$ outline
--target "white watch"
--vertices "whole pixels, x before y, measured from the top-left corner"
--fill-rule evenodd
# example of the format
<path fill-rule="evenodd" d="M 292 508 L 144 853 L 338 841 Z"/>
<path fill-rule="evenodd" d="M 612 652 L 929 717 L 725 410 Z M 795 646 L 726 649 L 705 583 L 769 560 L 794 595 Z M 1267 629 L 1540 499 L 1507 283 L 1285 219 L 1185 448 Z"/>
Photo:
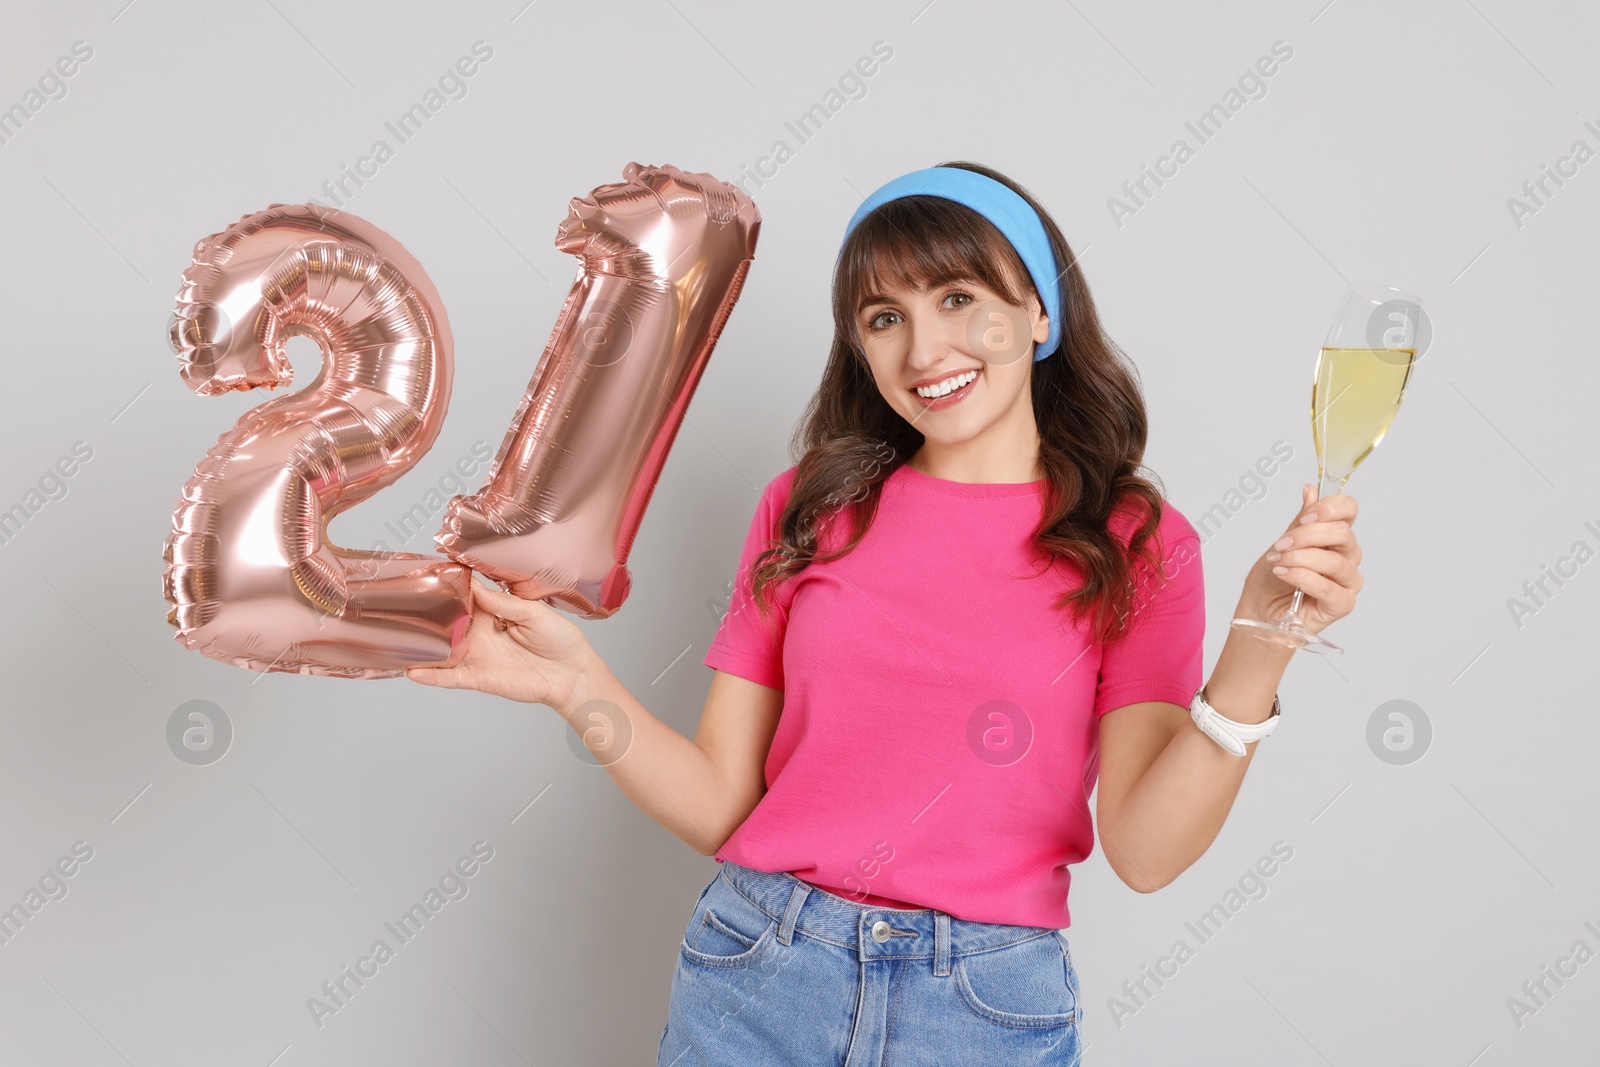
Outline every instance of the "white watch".
<path fill-rule="evenodd" d="M 1236 722 L 1223 716 L 1207 702 L 1203 695 L 1204 689 L 1203 685 L 1195 694 L 1190 705 L 1190 714 L 1197 726 L 1216 743 L 1233 755 L 1241 757 L 1246 754 L 1245 744 L 1263 739 L 1274 730 L 1279 720 L 1281 708 L 1277 693 L 1274 697 L 1271 715 L 1264 722 L 1249 724 Z"/>

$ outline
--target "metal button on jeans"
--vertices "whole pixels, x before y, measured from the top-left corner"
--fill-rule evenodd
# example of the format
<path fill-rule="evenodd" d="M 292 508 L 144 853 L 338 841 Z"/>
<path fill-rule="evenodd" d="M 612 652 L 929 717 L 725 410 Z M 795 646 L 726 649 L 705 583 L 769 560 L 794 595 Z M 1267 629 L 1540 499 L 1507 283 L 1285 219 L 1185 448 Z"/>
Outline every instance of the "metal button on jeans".
<path fill-rule="evenodd" d="M 887 941 L 891 936 L 891 928 L 888 922 L 880 920 L 873 924 L 869 931 L 874 941 L 881 944 Z"/>

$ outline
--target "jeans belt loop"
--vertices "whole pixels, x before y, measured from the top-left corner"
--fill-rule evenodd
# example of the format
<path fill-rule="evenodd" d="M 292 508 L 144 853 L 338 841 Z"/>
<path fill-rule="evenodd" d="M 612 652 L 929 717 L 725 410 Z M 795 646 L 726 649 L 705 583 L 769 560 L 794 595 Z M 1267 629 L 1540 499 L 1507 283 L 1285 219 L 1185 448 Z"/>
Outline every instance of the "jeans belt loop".
<path fill-rule="evenodd" d="M 934 974 L 941 977 L 949 975 L 951 971 L 951 946 L 950 915 L 939 910 L 935 915 L 935 939 Z"/>
<path fill-rule="evenodd" d="M 812 888 L 810 884 L 800 879 L 796 879 L 796 883 L 792 890 L 777 937 L 780 943 L 786 946 L 791 944 L 794 929 L 804 901 Z"/>

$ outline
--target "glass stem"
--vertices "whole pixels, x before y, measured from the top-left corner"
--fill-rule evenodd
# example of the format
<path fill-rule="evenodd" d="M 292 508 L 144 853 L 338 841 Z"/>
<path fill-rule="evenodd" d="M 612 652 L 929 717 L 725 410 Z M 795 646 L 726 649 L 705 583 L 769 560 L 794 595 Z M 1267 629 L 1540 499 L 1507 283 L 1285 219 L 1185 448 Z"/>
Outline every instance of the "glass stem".
<path fill-rule="evenodd" d="M 1293 618 L 1297 624 L 1300 620 L 1298 612 L 1304 597 L 1304 593 L 1302 589 L 1297 588 L 1285 616 L 1287 618 Z M 1321 463 L 1319 463 L 1316 499 L 1321 500 L 1325 481 L 1325 471 Z"/>

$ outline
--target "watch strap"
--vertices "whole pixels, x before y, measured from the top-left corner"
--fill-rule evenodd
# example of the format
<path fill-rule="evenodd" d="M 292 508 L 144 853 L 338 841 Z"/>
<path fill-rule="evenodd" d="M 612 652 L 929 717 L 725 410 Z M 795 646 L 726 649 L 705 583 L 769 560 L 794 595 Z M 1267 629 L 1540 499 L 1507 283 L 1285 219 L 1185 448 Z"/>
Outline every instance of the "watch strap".
<path fill-rule="evenodd" d="M 1245 745 L 1268 736 L 1276 727 L 1282 712 L 1278 694 L 1274 694 L 1271 716 L 1259 723 L 1240 723 L 1221 715 L 1204 697 L 1204 685 L 1195 694 L 1190 706 L 1191 717 L 1202 731 L 1220 746 L 1232 754 L 1241 757 L 1246 754 Z"/>

